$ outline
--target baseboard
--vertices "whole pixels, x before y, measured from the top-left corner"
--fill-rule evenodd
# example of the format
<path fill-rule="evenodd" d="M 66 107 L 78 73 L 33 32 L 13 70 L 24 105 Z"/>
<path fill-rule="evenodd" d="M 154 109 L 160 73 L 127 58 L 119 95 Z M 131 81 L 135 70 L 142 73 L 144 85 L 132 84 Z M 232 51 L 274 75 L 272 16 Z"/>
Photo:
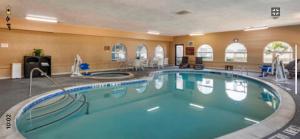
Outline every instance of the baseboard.
<path fill-rule="evenodd" d="M 224 68 L 218 67 L 206 67 L 204 68 L 210 69 L 223 70 L 224 70 Z M 259 70 L 249 69 L 248 72 L 250 72 L 259 73 L 260 71 Z M 239 71 L 241 70 L 235 69 L 232 70 L 235 71 Z M 244 70 L 243 72 L 245 72 Z"/>
<path fill-rule="evenodd" d="M 9 79 L 11 79 L 11 77 L 0 77 L 0 80 Z"/>
<path fill-rule="evenodd" d="M 54 73 L 51 75 L 64 75 L 71 74 L 71 72 L 62 72 L 58 73 Z"/>

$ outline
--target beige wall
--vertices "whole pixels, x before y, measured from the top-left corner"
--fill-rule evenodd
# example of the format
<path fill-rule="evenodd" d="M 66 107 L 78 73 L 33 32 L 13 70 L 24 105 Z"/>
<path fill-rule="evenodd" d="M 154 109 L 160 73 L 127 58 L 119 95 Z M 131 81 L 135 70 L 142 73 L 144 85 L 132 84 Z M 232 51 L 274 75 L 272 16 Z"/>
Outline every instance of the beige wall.
<path fill-rule="evenodd" d="M 84 61 L 90 64 L 92 69 L 107 69 L 119 67 L 116 62 L 112 62 L 111 57 L 111 52 L 104 52 L 104 46 L 108 45 L 112 46 L 117 43 L 122 43 L 126 45 L 128 53 L 128 55 L 131 60 L 135 58 L 136 47 L 141 44 L 145 44 L 147 48 L 149 57 L 153 56 L 154 49 L 157 45 L 161 45 L 164 49 L 167 57 L 168 56 L 170 43 L 169 41 L 160 41 L 148 40 L 125 38 L 109 37 L 105 37 L 85 35 L 79 35 L 59 33 L 40 32 L 34 31 L 15 30 L 9 31 L 5 29 L 0 29 L 0 42 L 3 43 L 4 42 L 9 44 L 9 48 L 0 48 L 0 78 L 6 77 L 10 77 L 11 73 L 11 63 L 15 62 L 22 63 L 23 61 L 23 56 L 27 55 L 31 55 L 34 48 L 42 48 L 46 55 L 52 56 L 52 73 L 61 73 L 70 72 L 73 61 L 76 54 L 80 55 Z"/>
<path fill-rule="evenodd" d="M 211 67 L 224 68 L 224 52 L 228 44 L 232 43 L 234 38 L 238 38 L 240 43 L 242 43 L 247 47 L 248 55 L 248 63 L 229 63 L 235 65 L 246 65 L 249 69 L 258 70 L 258 66 L 262 63 L 262 53 L 265 46 L 270 42 L 280 40 L 288 43 L 293 46 L 296 44 L 300 44 L 300 25 L 275 28 L 271 28 L 266 30 L 246 32 L 242 31 L 237 31 L 207 34 L 203 36 L 196 37 L 184 36 L 175 37 L 165 36 L 156 36 L 139 33 L 135 33 L 112 30 L 104 29 L 99 29 L 86 27 L 58 24 L 45 24 L 33 22 L 31 24 L 27 21 L 18 20 L 13 25 L 14 30 L 0 29 L 0 43 L 9 43 L 9 48 L 0 48 L 0 78 L 11 76 L 11 63 L 16 62 L 22 63 L 24 55 L 31 55 L 33 48 L 40 48 L 44 49 L 45 54 L 52 56 L 52 73 L 63 73 L 70 72 L 73 62 L 75 54 L 80 54 L 84 61 L 91 64 L 91 69 L 109 69 L 118 67 L 117 63 L 111 61 L 111 52 L 104 52 L 104 46 L 108 45 L 111 46 L 117 43 L 124 43 L 127 47 L 128 51 L 128 55 L 131 60 L 135 58 L 135 51 L 137 46 L 141 44 L 145 44 L 147 48 L 150 59 L 153 55 L 154 48 L 158 45 L 164 46 L 166 56 L 169 57 L 169 62 L 174 65 L 175 57 L 175 44 L 183 44 L 188 47 L 188 41 L 192 41 L 196 51 L 199 46 L 203 44 L 208 44 L 212 46 L 214 51 L 214 62 L 204 62 L 206 67 Z M 190 56 L 191 63 L 195 57 Z M 300 49 L 298 49 L 298 55 L 300 58 Z"/>
<path fill-rule="evenodd" d="M 228 45 L 233 42 L 233 38 L 238 38 L 240 43 L 244 44 L 247 48 L 248 54 L 248 63 L 231 63 L 229 64 L 236 65 L 245 65 L 249 69 L 258 71 L 258 65 L 262 64 L 263 58 L 263 50 L 266 45 L 270 42 L 275 41 L 283 41 L 289 43 L 293 48 L 295 44 L 300 45 L 300 31 L 300 25 L 296 26 L 292 26 L 275 28 L 271 28 L 266 30 L 254 31 L 244 32 L 246 31 L 238 31 L 215 33 L 207 34 L 203 36 L 192 37 L 190 36 L 183 36 L 175 37 L 170 49 L 170 62 L 174 64 L 175 60 L 175 44 L 184 44 L 187 48 L 189 40 L 193 42 L 193 47 L 195 47 L 195 53 L 199 46 L 203 44 L 208 44 L 213 47 L 214 55 L 214 62 L 204 62 L 205 67 L 211 67 L 224 68 L 224 65 L 229 63 L 225 63 L 225 50 Z M 300 47 L 299 45 L 298 52 L 298 57 L 300 57 Z M 189 56 L 191 61 L 194 60 L 194 56 Z"/>

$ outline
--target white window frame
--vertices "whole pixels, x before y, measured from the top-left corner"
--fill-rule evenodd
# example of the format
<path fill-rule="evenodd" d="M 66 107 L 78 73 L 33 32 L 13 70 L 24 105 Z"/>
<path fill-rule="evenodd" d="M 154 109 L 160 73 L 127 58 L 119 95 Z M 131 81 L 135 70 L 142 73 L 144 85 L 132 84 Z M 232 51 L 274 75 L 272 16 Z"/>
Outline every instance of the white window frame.
<path fill-rule="evenodd" d="M 272 62 L 277 54 L 278 56 L 279 54 L 279 59 L 283 61 L 282 62 L 286 64 L 292 61 L 293 59 L 294 61 L 294 51 L 292 47 L 287 43 L 282 41 L 274 41 L 269 43 L 268 42 L 267 46 L 265 46 L 263 53 L 263 63 L 268 64 L 272 63 Z M 282 43 L 284 47 L 285 46 L 287 47 L 286 51 L 276 51 L 272 50 L 272 52 L 268 54 L 267 53 L 267 49 L 273 49 L 269 47 L 272 47 L 273 43 Z M 289 55 L 289 56 L 288 60 L 287 60 L 281 57 L 284 55 Z M 270 57 L 271 61 L 267 60 L 268 57 L 268 60 Z"/>
<path fill-rule="evenodd" d="M 136 50 L 136 58 L 145 59 L 149 58 L 148 57 L 148 51 L 146 46 L 144 45 L 139 45 Z M 143 49 L 147 50 L 144 52 L 146 52 L 144 57 L 142 57 L 141 50 Z"/>
<path fill-rule="evenodd" d="M 246 46 L 240 43 L 235 43 L 237 42 L 233 43 L 232 43 L 227 46 L 225 50 L 225 62 L 237 62 L 246 63 L 247 61 L 247 48 L 245 47 Z M 244 59 L 242 60 L 235 59 L 239 56 L 236 55 L 239 55 L 240 54 L 244 55 Z M 233 55 L 232 61 L 228 61 L 228 59 L 229 55 Z M 232 47 L 239 47 L 243 49 L 237 50 L 233 49 Z"/>
<path fill-rule="evenodd" d="M 214 58 L 213 53 L 213 49 L 210 45 L 206 44 L 204 44 L 200 46 L 197 50 L 197 57 L 202 57 L 202 60 L 205 61 L 213 61 L 213 56 Z M 205 47 L 209 50 L 207 51 L 201 51 L 201 47 L 202 48 Z M 203 55 L 207 55 L 205 54 L 211 54 L 211 57 L 203 57 Z"/>
<path fill-rule="evenodd" d="M 159 45 L 157 46 L 156 47 L 154 51 L 154 58 L 160 58 L 164 59 L 165 55 L 165 54 L 164 50 L 165 52 L 164 48 Z M 159 57 L 157 53 L 158 51 L 158 49 L 162 49 L 162 57 Z"/>
<path fill-rule="evenodd" d="M 126 61 L 127 57 L 127 49 L 125 45 L 121 43 L 117 43 L 119 44 L 114 45 L 112 49 L 112 61 Z M 121 48 L 118 52 L 115 47 L 118 47 L 116 46 L 121 46 Z M 120 58 L 120 55 L 123 55 L 124 53 L 124 58 Z M 115 56 L 113 59 L 113 55 L 115 55 Z"/>

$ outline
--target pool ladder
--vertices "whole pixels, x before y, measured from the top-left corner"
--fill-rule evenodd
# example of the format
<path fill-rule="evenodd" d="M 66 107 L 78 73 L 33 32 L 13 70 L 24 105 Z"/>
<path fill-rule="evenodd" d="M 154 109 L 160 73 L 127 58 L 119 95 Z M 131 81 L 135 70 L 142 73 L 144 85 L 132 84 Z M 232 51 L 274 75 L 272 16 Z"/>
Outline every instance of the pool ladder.
<path fill-rule="evenodd" d="M 241 65 L 238 65 L 237 68 L 240 74 L 243 75 L 245 71 L 246 75 L 250 74 L 249 73 L 249 72 L 246 66 L 242 65 L 244 66 Z"/>
<path fill-rule="evenodd" d="M 39 68 L 35 68 L 31 70 L 30 75 L 30 82 L 29 95 L 28 93 L 29 98 L 32 97 L 32 83 L 33 75 L 34 71 L 36 71 L 40 72 L 42 76 L 44 76 L 50 81 L 58 88 L 63 91 L 65 96 L 64 97 L 68 96 L 69 97 L 74 101 L 76 100 L 76 96 L 77 96 L 75 93 L 75 98 L 71 95 L 68 93 L 66 93 L 66 91 L 63 87 L 59 86 L 57 82 L 40 69 Z M 54 123 L 64 119 L 65 118 L 80 110 L 83 106 L 83 105 L 87 105 L 86 114 L 89 114 L 89 109 L 90 105 L 88 101 L 87 100 L 86 96 L 83 94 L 82 93 L 83 99 L 84 100 L 79 100 L 77 101 L 82 102 L 82 105 L 74 111 L 63 117 L 51 122 L 46 124 L 30 130 L 31 131 L 42 127 L 47 126 Z M 45 116 L 54 112 L 56 112 L 56 109 L 55 111 L 47 113 L 47 114 L 41 116 Z M 53 103 L 43 106 L 44 107 L 48 107 L 46 106 L 53 105 L 51 104 Z M 31 109 L 30 112 L 30 119 L 28 120 L 31 120 Z"/>
<path fill-rule="evenodd" d="M 249 73 L 248 68 L 247 70 L 246 66 L 244 66 L 238 65 L 237 68 L 237 70 L 233 70 L 231 72 L 227 72 L 229 73 L 229 76 L 230 74 L 232 78 L 234 78 L 238 76 L 238 74 L 243 75 L 245 72 L 247 76 Z M 237 74 L 236 72 L 237 71 Z"/>
<path fill-rule="evenodd" d="M 40 72 L 42 76 L 44 76 L 50 81 L 58 88 L 64 92 L 66 92 L 66 90 L 62 87 L 59 85 L 58 84 L 55 80 L 48 76 L 47 73 L 43 72 L 40 68 L 33 68 L 30 73 L 30 83 L 29 94 L 29 98 L 32 97 L 32 85 L 33 75 L 34 71 L 36 71 Z M 74 100 L 76 99 L 68 93 L 64 93 L 64 94 L 69 96 L 70 97 Z M 87 106 L 89 106 L 89 104 L 87 101 L 86 104 L 87 102 Z M 88 108 L 89 110 L 89 107 Z"/>

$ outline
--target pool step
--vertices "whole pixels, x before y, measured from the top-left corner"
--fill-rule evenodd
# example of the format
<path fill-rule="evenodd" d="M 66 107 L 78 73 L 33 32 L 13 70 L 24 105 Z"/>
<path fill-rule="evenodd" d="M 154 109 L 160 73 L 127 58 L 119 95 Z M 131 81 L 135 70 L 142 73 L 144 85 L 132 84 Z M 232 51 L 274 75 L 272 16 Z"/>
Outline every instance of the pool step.
<path fill-rule="evenodd" d="M 59 100 L 54 103 L 52 103 L 48 105 L 42 106 L 44 107 L 40 107 L 34 108 L 35 109 L 31 110 L 31 114 L 25 119 L 30 120 L 37 118 L 48 115 L 49 114 L 57 112 L 64 109 L 66 107 L 70 105 L 72 105 L 72 104 L 75 100 L 75 99 L 69 96 L 65 96 L 64 98 Z"/>
<path fill-rule="evenodd" d="M 57 104 L 55 103 L 59 103 L 63 101 L 68 98 L 68 95 L 64 95 L 53 99 L 51 99 L 45 102 L 34 107 L 33 110 L 36 110 L 48 107 Z"/>
<path fill-rule="evenodd" d="M 30 112 L 28 112 L 25 114 L 24 115 L 25 117 L 20 119 L 18 125 L 21 127 L 22 131 L 20 131 L 26 134 L 26 133 L 31 132 L 37 129 L 48 126 L 49 125 L 55 124 L 55 123 L 64 119 L 72 115 L 73 116 L 85 114 L 87 109 L 83 109 L 83 107 L 87 108 L 86 101 L 86 99 L 84 95 L 81 95 L 77 97 L 77 99 L 68 105 L 64 107 L 59 108 L 51 111 L 55 111 L 50 113 L 49 110 L 45 110 L 48 112 L 43 112 L 48 114 L 40 116 L 33 119 L 28 120 L 28 117 L 30 117 Z"/>

